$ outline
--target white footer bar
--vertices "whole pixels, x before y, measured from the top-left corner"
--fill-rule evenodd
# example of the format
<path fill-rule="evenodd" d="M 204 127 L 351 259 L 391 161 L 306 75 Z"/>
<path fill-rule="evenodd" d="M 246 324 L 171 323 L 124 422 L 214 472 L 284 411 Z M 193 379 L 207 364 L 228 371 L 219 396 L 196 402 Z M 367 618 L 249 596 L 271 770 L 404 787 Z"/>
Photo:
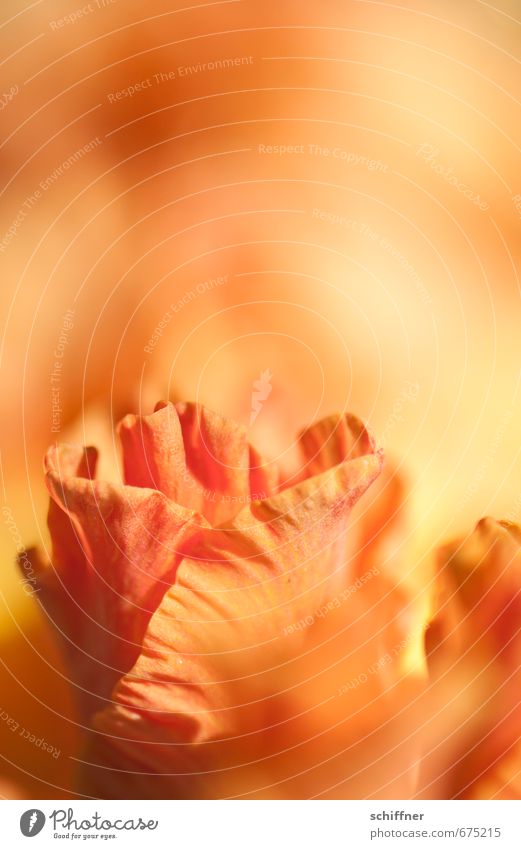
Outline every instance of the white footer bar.
<path fill-rule="evenodd" d="M 480 847 L 484 849 L 518 849 L 521 845 L 520 813 L 521 801 L 498 802 L 428 801 L 424 802 L 378 801 L 83 801 L 33 801 L 5 801 L 0 803 L 1 845 L 6 847 L 29 846 L 112 845 L 116 847 L 139 846 L 191 849 L 282 849 L 345 849 L 408 847 L 415 849 L 442 847 Z M 34 837 L 34 844 L 27 841 Z"/>

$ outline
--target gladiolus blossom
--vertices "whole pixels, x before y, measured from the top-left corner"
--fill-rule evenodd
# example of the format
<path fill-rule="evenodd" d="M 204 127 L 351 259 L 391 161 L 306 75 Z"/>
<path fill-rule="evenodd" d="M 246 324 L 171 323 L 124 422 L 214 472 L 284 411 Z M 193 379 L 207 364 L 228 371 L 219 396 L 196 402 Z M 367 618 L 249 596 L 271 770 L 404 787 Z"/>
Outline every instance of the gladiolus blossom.
<path fill-rule="evenodd" d="M 266 462 L 248 442 L 245 428 L 195 404 L 159 404 L 151 416 L 126 416 L 117 428 L 123 451 L 123 483 L 96 480 L 96 449 L 57 445 L 48 452 L 46 462 L 52 554 L 50 562 L 33 550 L 30 554 L 43 607 L 60 633 L 85 732 L 76 792 L 100 798 L 408 798 L 443 794 L 480 796 L 493 786 L 501 796 L 499 772 L 515 748 L 517 638 L 516 622 L 519 531 L 488 521 L 480 524 L 470 539 L 440 552 L 437 603 L 426 637 L 424 662 L 410 664 L 410 650 L 422 631 L 399 543 L 402 526 L 404 487 L 361 422 L 350 414 L 331 416 L 300 434 L 292 468 Z M 446 703 L 452 696 L 458 728 L 449 733 Z M 505 792 L 517 792 L 513 774 Z"/>

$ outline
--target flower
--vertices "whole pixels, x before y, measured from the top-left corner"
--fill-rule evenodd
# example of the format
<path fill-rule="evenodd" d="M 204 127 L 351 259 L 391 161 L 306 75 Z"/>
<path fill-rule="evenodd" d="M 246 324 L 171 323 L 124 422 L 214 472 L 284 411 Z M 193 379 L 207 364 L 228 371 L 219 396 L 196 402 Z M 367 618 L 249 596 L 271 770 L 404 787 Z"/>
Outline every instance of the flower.
<path fill-rule="evenodd" d="M 432 744 L 426 752 L 421 783 L 425 793 L 443 798 L 521 798 L 519 738 L 521 673 L 521 528 L 517 525 L 486 518 L 479 521 L 472 533 L 444 547 L 438 554 L 437 596 L 435 612 L 426 635 L 426 648 L 432 683 L 428 695 L 431 713 Z"/>
<path fill-rule="evenodd" d="M 96 450 L 64 446 L 51 449 L 45 459 L 50 497 L 49 525 L 53 542 L 52 563 L 32 555 L 43 604 L 63 637 L 88 736 L 81 760 L 80 792 L 86 795 L 126 798 L 360 796 L 401 797 L 411 794 L 420 750 L 409 714 L 421 689 L 421 678 L 406 667 L 409 622 L 403 590 L 386 566 L 387 554 L 375 542 L 375 527 L 394 529 L 401 511 L 395 475 L 386 473 L 373 501 L 363 495 L 380 474 L 384 458 L 360 420 L 350 415 L 331 416 L 301 433 L 291 473 L 265 462 L 247 442 L 246 429 L 196 404 L 159 404 L 153 415 L 124 417 L 118 429 L 123 451 L 123 485 L 95 480 Z M 360 499 L 356 523 L 350 523 L 350 511 Z"/>

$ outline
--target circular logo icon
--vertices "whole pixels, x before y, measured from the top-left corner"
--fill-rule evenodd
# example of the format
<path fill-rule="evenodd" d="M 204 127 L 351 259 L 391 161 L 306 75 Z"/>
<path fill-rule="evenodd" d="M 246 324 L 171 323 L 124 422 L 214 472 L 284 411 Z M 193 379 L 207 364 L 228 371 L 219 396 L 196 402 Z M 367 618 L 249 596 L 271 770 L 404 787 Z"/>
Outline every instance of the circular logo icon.
<path fill-rule="evenodd" d="M 30 809 L 23 813 L 20 819 L 20 829 L 23 835 L 27 837 L 31 837 L 37 835 L 42 829 L 45 823 L 46 818 L 43 812 L 37 809 Z"/>

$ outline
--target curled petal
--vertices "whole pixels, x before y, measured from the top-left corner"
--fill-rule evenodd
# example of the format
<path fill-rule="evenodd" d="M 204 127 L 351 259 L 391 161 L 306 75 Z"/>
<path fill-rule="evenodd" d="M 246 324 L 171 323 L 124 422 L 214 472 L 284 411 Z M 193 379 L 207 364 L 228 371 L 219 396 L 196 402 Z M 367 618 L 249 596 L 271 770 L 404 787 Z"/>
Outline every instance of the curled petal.
<path fill-rule="evenodd" d="M 123 447 L 125 481 L 130 485 L 157 489 L 177 503 L 200 513 L 213 525 L 218 525 L 228 520 L 253 499 L 266 498 L 277 490 L 277 474 L 273 466 L 268 466 L 247 442 L 245 428 L 196 404 L 166 404 L 157 408 L 155 413 L 149 416 L 127 415 L 117 428 Z"/>
<path fill-rule="evenodd" d="M 321 473 L 348 460 L 374 453 L 376 449 L 373 438 L 360 420 L 352 414 L 337 414 L 325 418 L 305 429 L 299 436 L 297 447 L 298 460 L 296 468 L 285 483 L 292 485 L 297 482 Z"/>
<path fill-rule="evenodd" d="M 378 572 L 378 580 L 370 580 L 364 590 L 365 595 L 370 599 L 382 621 L 393 621 L 399 629 L 402 641 L 406 640 L 409 648 L 408 655 L 423 668 L 420 646 L 425 615 L 425 595 L 422 588 L 427 584 L 425 570 L 411 568 L 410 524 L 406 500 L 408 489 L 402 472 L 386 458 L 380 475 L 356 503 L 351 515 L 349 532 L 346 536 L 346 557 L 351 573 L 358 578 Z M 351 415 L 333 415 L 310 427 L 301 434 L 299 444 L 302 461 L 299 477 L 319 473 L 333 464 L 353 457 L 362 456 L 375 448 L 369 432 L 356 417 Z"/>
<path fill-rule="evenodd" d="M 174 504 L 158 491 L 118 486 L 94 480 L 95 453 L 91 448 L 81 451 L 67 447 L 57 447 L 50 450 L 46 458 L 47 485 L 51 496 L 49 523 L 53 545 L 52 564 L 37 570 L 42 591 L 42 601 L 64 636 L 71 664 L 71 678 L 80 690 L 84 709 L 87 714 L 107 696 L 118 678 L 129 669 L 139 654 L 142 638 L 151 615 L 174 580 L 186 540 L 200 533 L 207 524 L 200 516 Z"/>
<path fill-rule="evenodd" d="M 112 784 L 122 795 L 151 793 L 158 796 L 199 795 L 197 764 L 208 746 L 228 738 L 236 724 L 233 718 L 245 690 L 236 683 L 247 679 L 250 702 L 268 705 L 279 674 L 273 670 L 289 661 L 302 642 L 298 635 L 288 655 L 287 632 L 295 623 L 314 615 L 319 606 L 346 585 L 345 536 L 350 508 L 379 474 L 382 459 L 373 447 L 369 454 L 345 461 L 262 502 L 249 504 L 234 520 L 216 530 L 205 531 L 198 546 L 188 546 L 174 582 L 148 626 L 141 656 L 132 671 L 118 684 L 113 695 L 114 704 L 97 716 L 89 766 L 85 772 L 85 786 L 97 795 L 107 795 Z M 110 774 L 116 764 L 124 764 L 127 771 Z"/>

